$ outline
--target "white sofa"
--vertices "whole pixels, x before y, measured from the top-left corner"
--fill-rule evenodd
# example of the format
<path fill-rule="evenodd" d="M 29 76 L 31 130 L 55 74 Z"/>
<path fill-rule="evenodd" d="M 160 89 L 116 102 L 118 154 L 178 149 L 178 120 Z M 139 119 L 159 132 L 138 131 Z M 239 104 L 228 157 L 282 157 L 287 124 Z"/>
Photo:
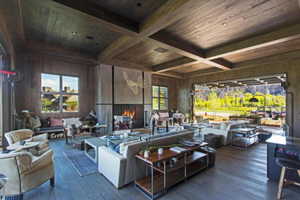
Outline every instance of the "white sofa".
<path fill-rule="evenodd" d="M 63 121 L 63 125 L 67 133 L 67 136 L 70 136 L 68 137 L 72 136 L 71 130 L 72 126 L 73 123 L 78 129 L 82 124 L 80 120 L 78 119 L 80 118 L 64 118 Z"/>
<path fill-rule="evenodd" d="M 231 138 L 230 131 L 231 129 L 246 125 L 249 122 L 242 120 L 238 120 L 236 121 L 224 122 L 217 124 L 215 124 L 210 127 L 203 128 L 201 131 L 202 136 L 209 134 L 222 135 L 224 140 L 222 141 L 223 145 L 227 145 L 231 143 Z"/>
<path fill-rule="evenodd" d="M 99 147 L 98 152 L 99 159 L 98 168 L 99 172 L 105 176 L 116 188 L 122 187 L 132 182 L 138 178 L 142 178 L 145 174 L 145 169 L 144 164 L 140 161 L 136 160 L 135 156 L 142 148 L 146 146 L 146 141 L 133 141 L 132 142 L 124 143 L 120 145 L 120 153 L 118 153 L 108 147 L 104 146 Z M 180 139 L 185 138 L 189 139 L 193 138 L 194 132 L 193 130 L 183 130 L 176 133 L 171 133 L 163 134 L 159 136 L 154 136 L 148 145 L 156 144 L 154 145 L 165 145 L 177 143 Z"/>

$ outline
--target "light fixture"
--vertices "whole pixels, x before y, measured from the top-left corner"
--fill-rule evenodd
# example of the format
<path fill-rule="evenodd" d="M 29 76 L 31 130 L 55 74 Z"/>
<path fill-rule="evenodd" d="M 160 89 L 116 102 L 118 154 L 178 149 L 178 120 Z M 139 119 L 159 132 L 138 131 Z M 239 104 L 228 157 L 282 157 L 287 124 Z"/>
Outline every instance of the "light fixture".
<path fill-rule="evenodd" d="M 160 47 L 155 49 L 153 50 L 160 53 L 164 53 L 168 51 L 168 49 L 163 48 Z"/>
<path fill-rule="evenodd" d="M 253 97 L 249 99 L 249 102 L 254 103 L 255 103 L 259 102 L 257 98 Z"/>

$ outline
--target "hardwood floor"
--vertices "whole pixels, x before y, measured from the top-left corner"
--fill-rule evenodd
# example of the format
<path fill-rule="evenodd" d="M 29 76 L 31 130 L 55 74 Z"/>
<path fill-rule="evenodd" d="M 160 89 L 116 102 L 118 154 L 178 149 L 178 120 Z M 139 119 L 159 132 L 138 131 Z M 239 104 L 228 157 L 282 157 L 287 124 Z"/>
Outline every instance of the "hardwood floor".
<path fill-rule="evenodd" d="M 260 144 L 250 148 L 246 151 L 237 150 L 230 147 L 225 147 L 218 149 L 216 167 L 205 171 L 170 189 L 168 193 L 160 198 L 162 200 L 252 200 L 275 200 L 277 189 L 277 182 L 269 182 L 266 176 L 266 144 Z M 62 153 L 67 148 L 71 148 L 64 144 L 64 141 L 54 141 L 51 145 L 55 153 L 56 183 L 55 188 L 51 188 L 49 183 L 44 184 L 38 188 L 29 192 L 24 195 L 24 200 L 118 200 L 142 200 L 147 199 L 142 193 L 135 188 L 133 184 L 119 190 L 115 189 L 102 175 L 98 174 L 82 177 L 79 176 L 71 164 Z M 295 187 L 290 186 L 284 190 L 285 199 L 292 200 L 300 199 L 300 189 Z"/>

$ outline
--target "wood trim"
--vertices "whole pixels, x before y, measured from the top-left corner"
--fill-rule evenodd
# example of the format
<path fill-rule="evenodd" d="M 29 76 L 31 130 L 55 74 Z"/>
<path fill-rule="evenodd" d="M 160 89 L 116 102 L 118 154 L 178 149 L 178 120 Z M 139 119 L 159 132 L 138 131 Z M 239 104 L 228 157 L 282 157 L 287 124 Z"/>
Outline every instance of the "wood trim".
<path fill-rule="evenodd" d="M 222 47 L 216 48 L 209 50 L 206 54 L 209 60 L 211 60 L 231 55 L 241 53 L 247 51 L 270 46 L 280 43 L 300 38 L 300 24 L 290 26 L 286 27 L 267 33 L 256 36 L 237 42 L 232 43 L 228 45 Z"/>
<path fill-rule="evenodd" d="M 21 0 L 17 0 L 18 12 L 19 16 L 20 30 L 19 29 L 21 38 L 23 41 L 24 43 L 26 40 L 26 38 L 24 28 L 23 15 L 22 2 Z"/>

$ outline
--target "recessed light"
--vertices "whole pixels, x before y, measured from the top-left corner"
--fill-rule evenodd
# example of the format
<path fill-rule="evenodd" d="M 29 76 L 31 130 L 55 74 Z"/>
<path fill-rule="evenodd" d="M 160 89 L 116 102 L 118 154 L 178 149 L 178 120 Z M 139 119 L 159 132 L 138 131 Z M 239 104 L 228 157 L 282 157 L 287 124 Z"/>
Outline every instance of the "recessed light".
<path fill-rule="evenodd" d="M 93 40 L 95 38 L 92 36 L 86 36 L 86 39 Z"/>
<path fill-rule="evenodd" d="M 222 25 L 225 26 L 228 24 L 225 22 L 223 22 Z"/>
<path fill-rule="evenodd" d="M 77 35 L 77 32 L 72 32 L 72 35 Z"/>
<path fill-rule="evenodd" d="M 160 53 L 164 53 L 168 51 L 168 49 L 165 49 L 160 47 L 153 50 L 156 51 Z"/>

